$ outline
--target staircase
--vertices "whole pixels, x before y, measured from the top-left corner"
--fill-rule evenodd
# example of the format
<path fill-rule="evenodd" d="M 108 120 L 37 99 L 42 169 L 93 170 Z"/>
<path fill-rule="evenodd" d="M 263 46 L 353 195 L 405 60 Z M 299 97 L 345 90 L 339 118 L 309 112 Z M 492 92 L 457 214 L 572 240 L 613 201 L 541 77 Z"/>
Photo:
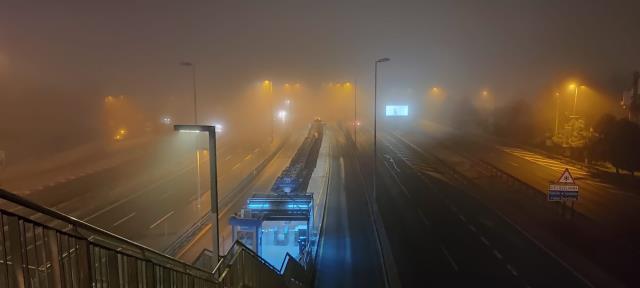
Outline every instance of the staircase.
<path fill-rule="evenodd" d="M 300 262 L 288 255 L 279 269 L 274 267 L 241 243 L 237 241 L 228 252 L 214 268 L 212 261 L 207 262 L 207 249 L 203 252 L 194 265 L 186 263 L 63 214 L 47 208 L 4 190 L 0 189 L 0 233 L 0 287 L 14 288 L 35 287 L 183 287 L 203 288 L 214 287 L 309 287 L 311 281 L 308 273 Z M 35 216 L 29 217 L 21 215 L 20 211 L 30 211 L 37 212 L 37 218 L 47 217 L 54 224 L 46 225 L 34 220 Z"/>

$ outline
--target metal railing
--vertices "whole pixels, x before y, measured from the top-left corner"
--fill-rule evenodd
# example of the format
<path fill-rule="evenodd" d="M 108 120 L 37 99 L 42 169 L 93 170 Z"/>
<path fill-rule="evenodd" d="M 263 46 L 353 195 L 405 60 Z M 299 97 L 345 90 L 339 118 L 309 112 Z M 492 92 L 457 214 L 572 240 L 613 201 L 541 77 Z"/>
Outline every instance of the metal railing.
<path fill-rule="evenodd" d="M 287 253 L 280 269 L 272 265 L 240 241 L 236 241 L 225 256 L 221 260 L 216 267 L 212 269 L 213 273 L 216 277 L 216 282 L 220 283 L 221 287 L 311 287 L 311 278 L 303 265 L 298 262 L 294 257 Z"/>
<path fill-rule="evenodd" d="M 12 205 L 31 210 L 53 219 L 64 228 L 56 228 L 37 222 L 32 219 L 0 208 L 0 283 L 0 287 L 106 287 L 190 287 L 197 288 L 220 287 L 210 272 L 200 269 L 88 224 L 37 204 L 4 190 L 0 189 L 0 198 Z"/>

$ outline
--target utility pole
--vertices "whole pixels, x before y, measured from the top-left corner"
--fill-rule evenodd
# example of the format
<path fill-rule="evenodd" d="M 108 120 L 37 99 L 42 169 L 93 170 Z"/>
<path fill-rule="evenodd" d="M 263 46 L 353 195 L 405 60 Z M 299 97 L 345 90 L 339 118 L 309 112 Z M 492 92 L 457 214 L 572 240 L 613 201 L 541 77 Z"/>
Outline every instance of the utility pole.
<path fill-rule="evenodd" d="M 373 199 L 374 203 L 377 203 L 377 191 L 376 187 L 377 177 L 377 115 L 378 111 L 377 98 L 377 92 L 378 64 L 390 61 L 390 58 L 383 58 L 376 60 L 375 64 L 374 73 L 374 111 L 373 120 L 373 152 Z"/>
<path fill-rule="evenodd" d="M 560 100 L 560 93 L 556 92 L 555 94 L 556 100 L 556 108 L 555 121 L 555 125 L 554 136 L 557 136 L 558 134 L 559 124 Z"/>
<path fill-rule="evenodd" d="M 629 120 L 634 122 L 638 122 L 639 118 L 640 110 L 640 97 L 639 93 L 640 71 L 634 71 L 633 76 L 633 83 L 631 99 L 629 107 Z"/>
<path fill-rule="evenodd" d="M 353 122 L 354 128 L 354 142 L 357 149 L 357 128 L 358 124 L 357 115 L 357 82 L 354 80 L 354 123 Z"/>

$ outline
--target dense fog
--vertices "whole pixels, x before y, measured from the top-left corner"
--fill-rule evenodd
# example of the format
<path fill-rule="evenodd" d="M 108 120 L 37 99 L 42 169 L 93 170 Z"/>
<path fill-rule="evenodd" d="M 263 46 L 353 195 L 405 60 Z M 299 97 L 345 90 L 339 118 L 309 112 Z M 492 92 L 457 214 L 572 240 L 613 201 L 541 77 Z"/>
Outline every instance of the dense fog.
<path fill-rule="evenodd" d="M 640 67 L 639 1 L 249 1 L 111 1 L 105 2 L 69 1 L 20 1 L 4 0 L 0 2 L 0 150 L 5 151 L 6 166 L 18 165 L 95 143 L 115 144 L 120 129 L 126 129 L 127 140 L 172 128 L 162 121 L 167 117 L 171 123 L 193 123 L 193 81 L 191 67 L 179 65 L 185 60 L 195 64 L 199 123 L 224 125 L 224 136 L 240 140 L 269 138 L 271 122 L 283 108 L 290 109 L 289 120 L 302 126 L 315 117 L 331 120 L 353 121 L 356 94 L 358 120 L 366 126 L 371 120 L 374 60 L 387 56 L 392 60 L 380 66 L 378 87 L 381 106 L 391 103 L 408 103 L 413 119 L 424 118 L 452 125 L 478 121 L 487 110 L 496 120 L 509 114 L 503 110 L 519 105 L 527 108 L 541 134 L 552 128 L 556 92 L 567 96 L 562 105 L 570 105 L 572 92 L 565 87 L 573 80 L 589 87 L 578 107 L 594 121 L 602 112 L 624 115 L 617 104 L 623 91 L 630 89 L 632 69 Z"/>

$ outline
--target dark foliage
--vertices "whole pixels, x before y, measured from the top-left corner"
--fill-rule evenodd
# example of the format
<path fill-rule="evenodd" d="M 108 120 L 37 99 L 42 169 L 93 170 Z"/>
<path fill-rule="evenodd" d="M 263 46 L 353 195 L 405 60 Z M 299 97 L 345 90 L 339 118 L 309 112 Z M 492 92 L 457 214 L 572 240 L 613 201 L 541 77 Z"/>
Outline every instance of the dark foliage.
<path fill-rule="evenodd" d="M 637 171 L 640 171 L 640 154 L 638 150 L 640 147 L 640 125 L 625 119 L 616 119 L 611 115 L 607 114 L 600 118 L 594 127 L 594 135 L 587 146 L 589 155 L 591 161 L 608 162 L 613 165 L 618 173 L 621 170 L 628 171 L 633 174 Z"/>

